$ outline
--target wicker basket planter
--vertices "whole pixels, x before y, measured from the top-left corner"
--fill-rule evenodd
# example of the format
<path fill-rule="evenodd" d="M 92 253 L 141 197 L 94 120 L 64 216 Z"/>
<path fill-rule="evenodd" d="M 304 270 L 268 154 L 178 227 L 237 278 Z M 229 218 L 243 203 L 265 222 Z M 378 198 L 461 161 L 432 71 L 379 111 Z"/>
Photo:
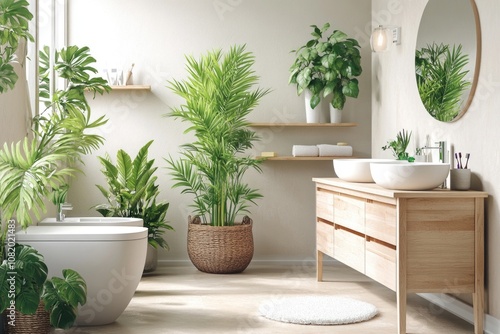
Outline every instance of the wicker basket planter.
<path fill-rule="evenodd" d="M 6 326 L 6 334 L 48 334 L 51 330 L 50 319 L 50 315 L 44 308 L 44 304 L 40 303 L 37 310 L 35 314 L 29 315 L 22 314 L 16 310 L 15 315 L 15 326 L 10 326 L 7 322 Z"/>
<path fill-rule="evenodd" d="M 206 273 L 223 274 L 239 273 L 245 270 L 252 260 L 254 249 L 252 229 L 252 220 L 248 218 L 243 223 L 232 226 L 213 226 L 200 224 L 196 220 L 188 222 L 188 237 L 187 244 L 188 254 L 194 266 L 199 270 Z"/>

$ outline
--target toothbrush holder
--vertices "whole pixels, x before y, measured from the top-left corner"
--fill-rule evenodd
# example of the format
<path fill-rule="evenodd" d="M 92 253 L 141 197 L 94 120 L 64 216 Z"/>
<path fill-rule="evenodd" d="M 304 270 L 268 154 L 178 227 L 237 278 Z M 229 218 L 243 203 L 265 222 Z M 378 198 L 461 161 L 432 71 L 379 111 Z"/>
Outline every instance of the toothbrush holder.
<path fill-rule="evenodd" d="M 468 190 L 470 189 L 471 177 L 471 170 L 469 169 L 451 169 L 450 172 L 450 189 L 453 190 Z"/>

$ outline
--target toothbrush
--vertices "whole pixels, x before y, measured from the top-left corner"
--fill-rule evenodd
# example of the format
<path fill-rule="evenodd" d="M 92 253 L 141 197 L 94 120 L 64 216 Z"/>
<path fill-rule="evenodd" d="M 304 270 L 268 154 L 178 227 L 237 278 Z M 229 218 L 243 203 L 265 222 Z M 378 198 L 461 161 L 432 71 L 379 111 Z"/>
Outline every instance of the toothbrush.
<path fill-rule="evenodd" d="M 462 169 L 463 168 L 462 161 L 462 154 L 463 153 L 459 152 L 459 165 L 460 167 L 458 168 Z"/>
<path fill-rule="evenodd" d="M 470 153 L 466 153 L 466 163 L 464 168 L 467 169 L 468 163 L 470 157 Z"/>
<path fill-rule="evenodd" d="M 460 165 L 458 157 L 458 154 L 457 153 L 453 154 L 455 155 L 455 158 L 457 162 L 457 169 L 460 169 Z"/>

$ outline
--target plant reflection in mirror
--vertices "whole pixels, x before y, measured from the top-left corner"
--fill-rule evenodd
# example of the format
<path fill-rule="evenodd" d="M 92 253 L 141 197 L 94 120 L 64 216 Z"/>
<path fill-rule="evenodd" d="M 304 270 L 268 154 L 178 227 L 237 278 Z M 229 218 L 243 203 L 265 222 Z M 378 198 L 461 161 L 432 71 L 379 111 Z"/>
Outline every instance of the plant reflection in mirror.
<path fill-rule="evenodd" d="M 415 66 L 417 85 L 421 99 L 426 109 L 432 117 L 440 121 L 448 122 L 453 120 L 460 113 L 462 106 L 462 98 L 463 94 L 472 84 L 464 77 L 470 72 L 464 69 L 469 61 L 469 56 L 462 53 L 462 45 L 455 46 L 433 43 L 416 51 L 415 58 Z"/>

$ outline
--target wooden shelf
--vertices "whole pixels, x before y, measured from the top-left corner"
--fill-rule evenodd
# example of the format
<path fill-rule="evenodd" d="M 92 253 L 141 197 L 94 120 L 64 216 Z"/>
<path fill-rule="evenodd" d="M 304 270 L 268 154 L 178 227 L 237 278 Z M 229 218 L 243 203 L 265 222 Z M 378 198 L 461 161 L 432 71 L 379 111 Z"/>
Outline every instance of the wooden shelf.
<path fill-rule="evenodd" d="M 319 156 L 313 157 L 314 156 L 309 157 L 305 157 L 301 156 L 300 157 L 288 156 L 265 157 L 263 157 L 259 156 L 255 158 L 258 159 L 263 159 L 266 161 L 332 161 L 335 159 L 350 159 L 355 158 L 357 157 L 349 156 L 325 156 L 317 157 Z"/>
<path fill-rule="evenodd" d="M 353 127 L 357 126 L 357 123 L 252 123 L 248 126 L 253 127 L 315 127 L 313 128 L 320 127 Z"/>
<path fill-rule="evenodd" d="M 150 91 L 151 90 L 151 86 L 149 85 L 129 85 L 121 86 L 114 85 L 110 86 L 112 90 L 146 90 Z"/>

